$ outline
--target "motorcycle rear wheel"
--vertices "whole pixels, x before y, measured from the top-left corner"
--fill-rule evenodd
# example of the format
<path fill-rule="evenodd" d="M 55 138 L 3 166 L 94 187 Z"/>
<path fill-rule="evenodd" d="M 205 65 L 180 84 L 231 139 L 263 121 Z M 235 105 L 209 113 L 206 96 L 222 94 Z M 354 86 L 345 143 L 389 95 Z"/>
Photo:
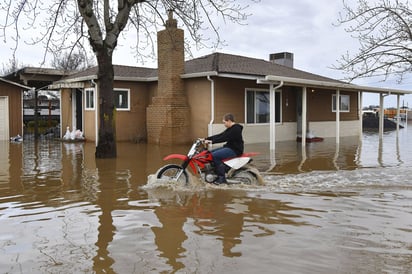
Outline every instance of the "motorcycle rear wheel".
<path fill-rule="evenodd" d="M 157 174 L 157 178 L 159 179 L 163 179 L 171 181 L 175 181 L 186 185 L 189 181 L 188 178 L 189 178 L 187 173 L 181 166 L 174 164 L 168 164 L 160 169 Z"/>
<path fill-rule="evenodd" d="M 251 172 L 243 170 L 241 170 L 239 171 L 234 173 L 230 178 L 240 183 L 249 185 L 253 185 L 257 184 L 257 179 L 255 175 Z"/>

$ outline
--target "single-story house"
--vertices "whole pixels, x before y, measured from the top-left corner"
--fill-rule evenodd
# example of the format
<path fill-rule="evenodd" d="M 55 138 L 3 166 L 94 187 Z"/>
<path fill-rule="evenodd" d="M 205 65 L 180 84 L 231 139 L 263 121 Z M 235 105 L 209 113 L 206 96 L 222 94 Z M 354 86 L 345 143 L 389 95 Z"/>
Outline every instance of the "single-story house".
<path fill-rule="evenodd" d="M 265 60 L 223 53 L 214 53 L 187 61 L 184 60 L 184 47 L 183 30 L 178 29 L 176 21 L 170 16 L 165 29 L 158 33 L 158 69 L 114 65 L 114 88 L 113 93 L 117 110 L 116 119 L 116 137 L 118 141 L 139 140 L 146 140 L 150 143 L 187 143 L 198 137 L 203 137 L 220 132 L 224 127 L 221 119 L 225 113 L 230 112 L 234 114 L 236 121 L 244 126 L 244 138 L 246 143 L 256 143 L 295 140 L 299 134 L 305 141 L 309 131 L 320 137 L 356 136 L 361 134 L 362 126 L 362 91 L 402 95 L 409 92 L 398 90 L 388 90 L 354 85 L 293 68 L 293 54 L 287 53 L 271 54 L 269 60 Z M 82 130 L 87 140 L 97 141 L 99 118 L 97 110 L 99 106 L 99 85 L 96 67 L 67 77 L 54 83 L 49 87 L 61 90 L 61 113 L 62 131 L 68 127 Z"/>
<path fill-rule="evenodd" d="M 9 140 L 11 136 L 23 135 L 23 95 L 24 91 L 30 89 L 29 87 L 7 80 L 3 78 L 0 78 L 0 140 Z"/>

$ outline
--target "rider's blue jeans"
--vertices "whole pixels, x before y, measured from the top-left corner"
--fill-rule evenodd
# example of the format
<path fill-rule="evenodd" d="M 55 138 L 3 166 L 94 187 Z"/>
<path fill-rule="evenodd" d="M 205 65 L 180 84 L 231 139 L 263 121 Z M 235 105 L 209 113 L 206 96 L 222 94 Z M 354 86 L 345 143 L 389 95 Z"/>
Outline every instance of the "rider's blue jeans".
<path fill-rule="evenodd" d="M 231 149 L 226 147 L 221 147 L 211 150 L 211 151 L 215 165 L 216 171 L 219 177 L 220 176 L 225 176 L 225 174 L 224 170 L 226 170 L 220 165 L 223 165 L 222 160 L 228 158 L 236 157 L 237 156 L 235 152 Z"/>

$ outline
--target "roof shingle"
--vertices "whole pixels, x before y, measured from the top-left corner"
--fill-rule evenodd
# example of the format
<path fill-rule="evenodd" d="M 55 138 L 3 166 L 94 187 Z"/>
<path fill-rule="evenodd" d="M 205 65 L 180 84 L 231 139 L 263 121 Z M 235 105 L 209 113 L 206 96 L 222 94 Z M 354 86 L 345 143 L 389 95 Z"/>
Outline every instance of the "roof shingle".
<path fill-rule="evenodd" d="M 320 81 L 327 81 L 341 83 L 343 82 L 337 80 L 306 72 L 301 70 L 280 65 L 270 61 L 242 56 L 222 53 L 214 53 L 208 55 L 193 59 L 185 62 L 185 74 L 195 74 L 211 72 L 260 77 L 271 75 Z M 114 71 L 115 77 L 126 78 L 154 78 L 158 76 L 157 69 L 153 68 L 148 68 L 118 65 L 114 65 Z M 89 78 L 97 78 L 97 67 L 92 67 L 81 72 L 75 73 L 63 79 L 62 81 Z"/>
<path fill-rule="evenodd" d="M 341 82 L 340 81 L 333 79 L 310 73 L 300 70 L 277 64 L 273 62 L 264 60 L 235 55 L 220 53 L 214 53 L 212 54 L 197 58 L 186 62 L 186 73 L 198 73 L 210 71 L 215 71 L 219 73 L 250 75 L 262 77 L 269 75 L 273 75 L 285 77 L 298 78 L 321 81 Z"/>

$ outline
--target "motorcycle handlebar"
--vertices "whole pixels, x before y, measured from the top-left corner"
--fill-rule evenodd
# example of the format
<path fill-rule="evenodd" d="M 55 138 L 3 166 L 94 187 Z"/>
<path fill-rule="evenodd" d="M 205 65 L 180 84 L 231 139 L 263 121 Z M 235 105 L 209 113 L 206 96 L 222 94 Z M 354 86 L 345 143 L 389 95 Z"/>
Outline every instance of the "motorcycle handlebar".
<path fill-rule="evenodd" d="M 212 144 L 212 141 L 210 140 L 208 140 L 204 138 L 198 138 L 198 142 L 199 141 L 205 144 Z"/>

